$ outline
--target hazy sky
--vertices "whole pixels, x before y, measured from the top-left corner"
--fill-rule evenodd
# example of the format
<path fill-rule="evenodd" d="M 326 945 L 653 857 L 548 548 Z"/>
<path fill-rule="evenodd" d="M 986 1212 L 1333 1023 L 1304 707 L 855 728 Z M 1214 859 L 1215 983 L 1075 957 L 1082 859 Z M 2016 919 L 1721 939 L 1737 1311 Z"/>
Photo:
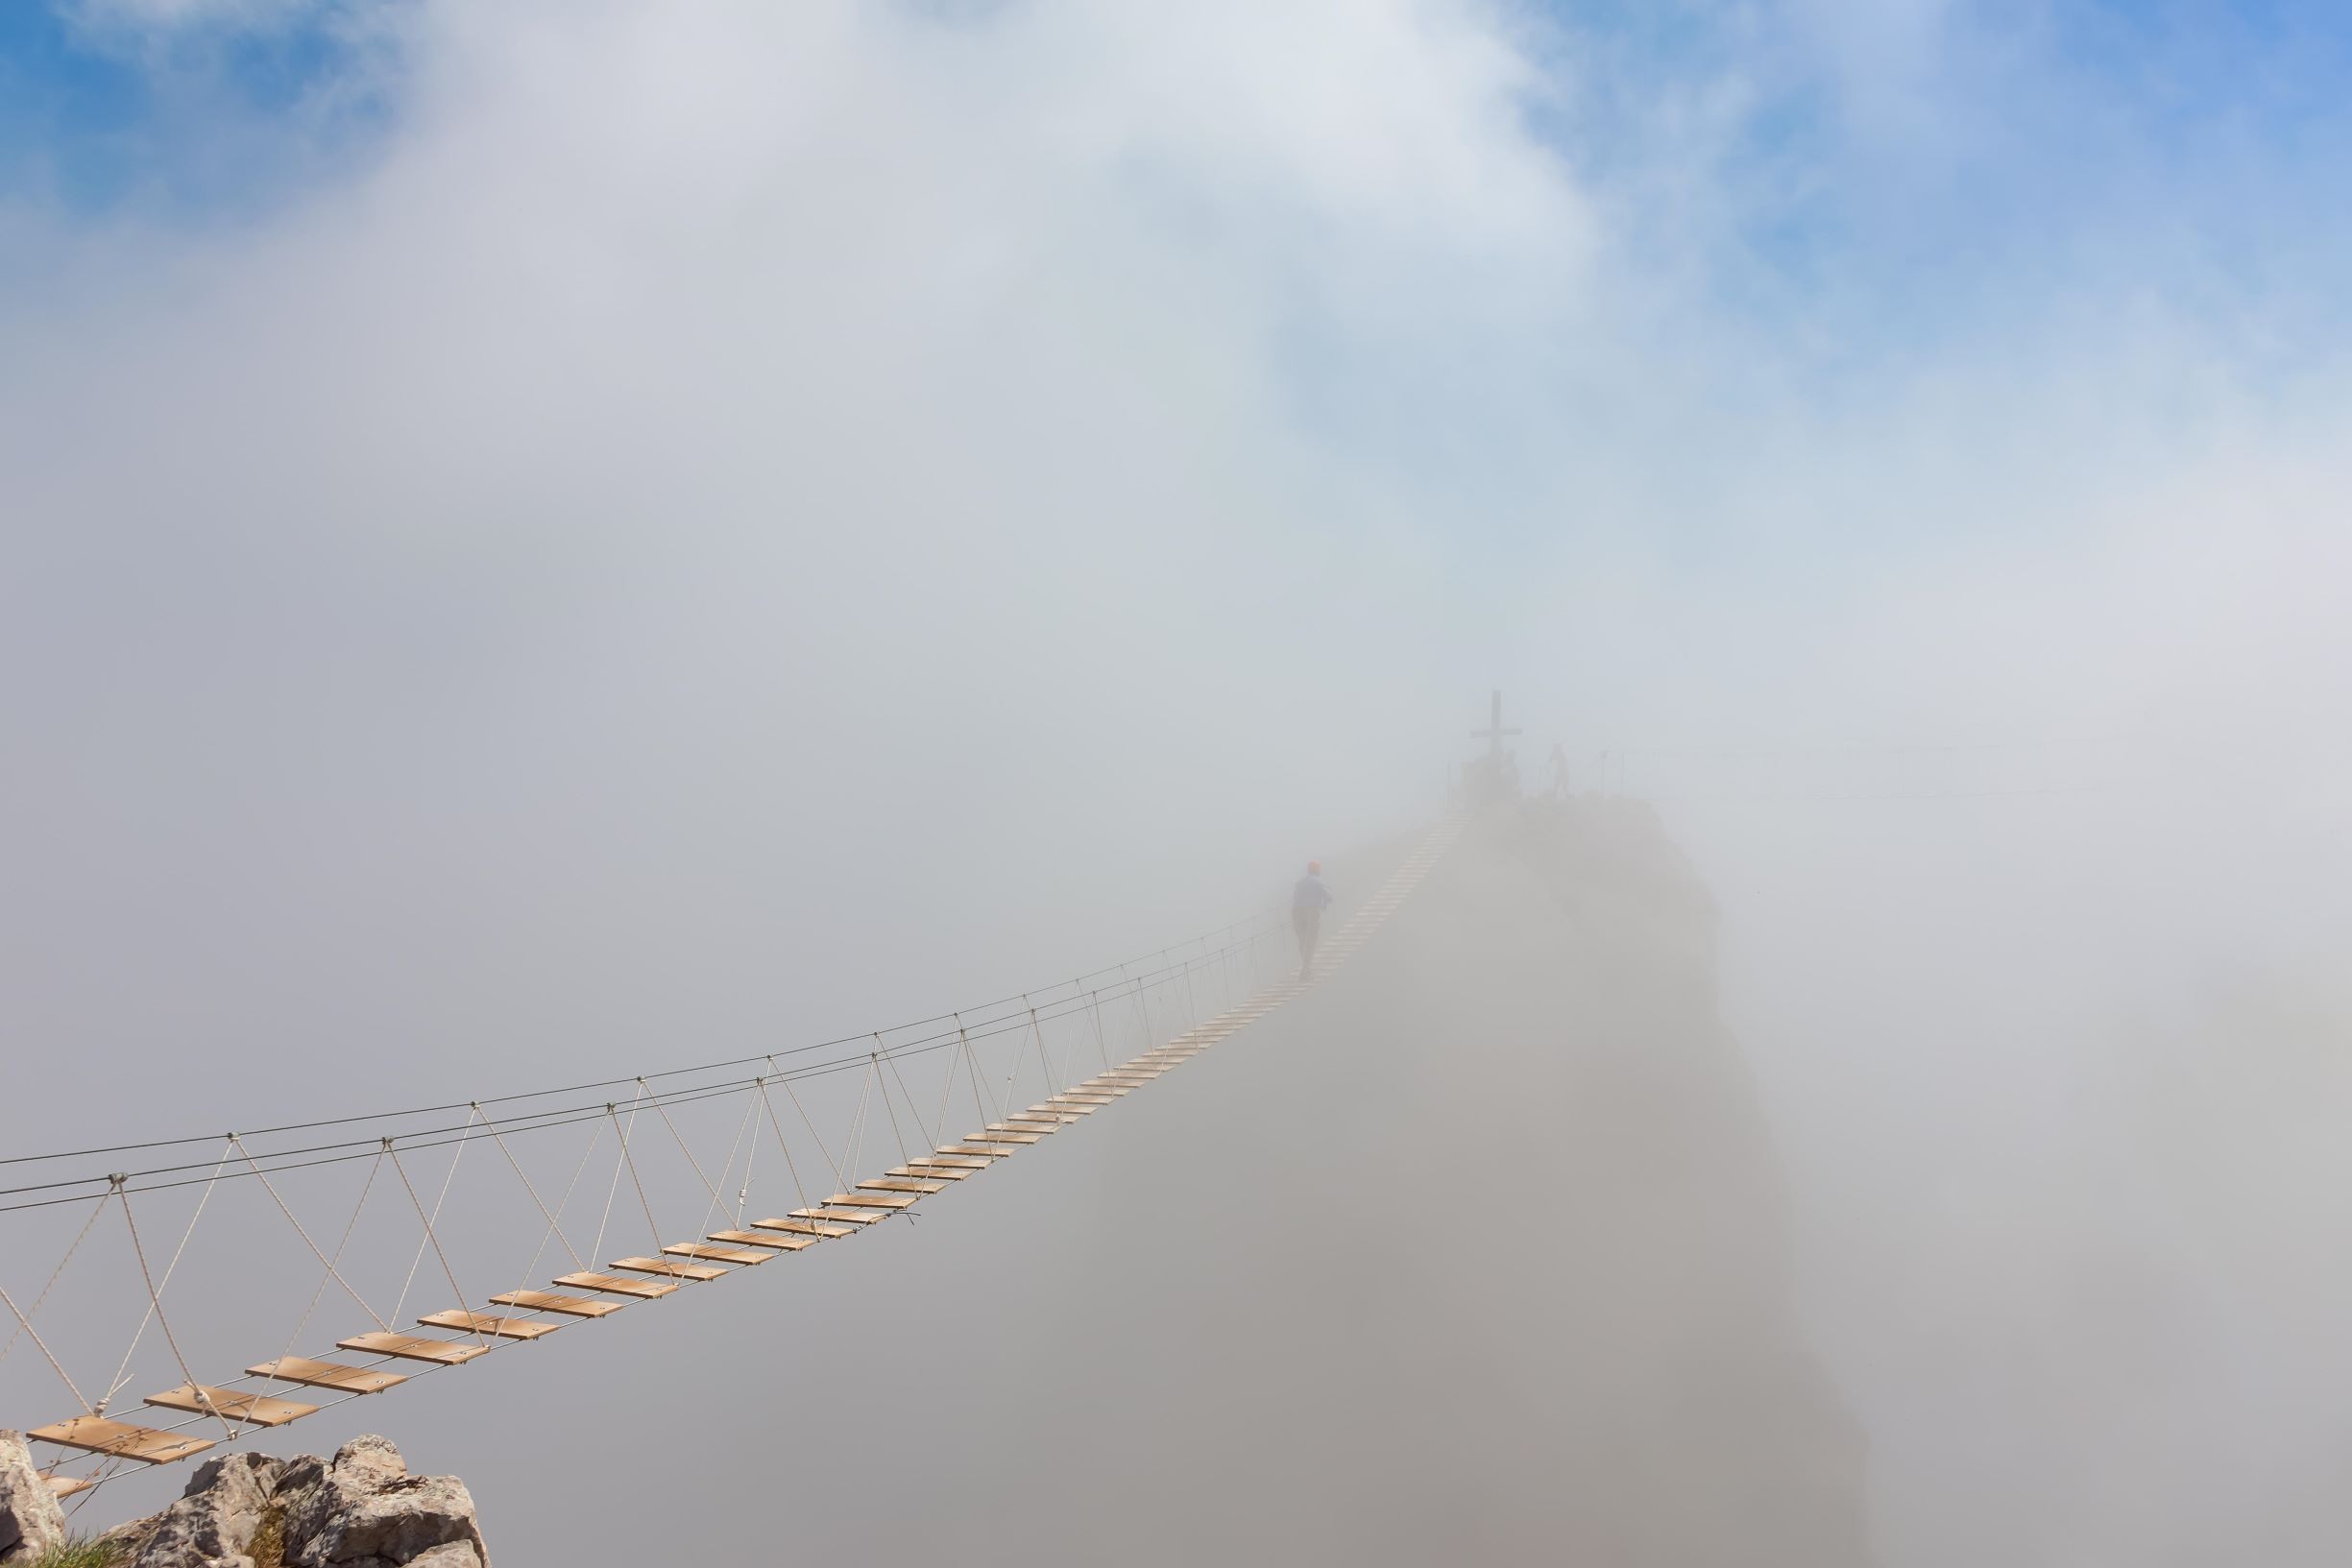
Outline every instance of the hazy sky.
<path fill-rule="evenodd" d="M 135 1069 L 140 1095 L 0 1095 L 0 1140 L 61 1143 L 242 1103 L 332 1110 L 361 1091 L 325 1065 L 377 1060 L 489 1083 L 854 1028 L 1119 957 L 1241 913 L 1310 854 L 1426 814 L 1490 685 L 1508 688 L 1531 753 L 1609 750 L 1666 808 L 1726 905 L 1730 1022 L 1749 1039 L 1816 1218 L 1824 1306 L 1880 1442 L 1907 1455 L 1909 1540 L 1948 1539 L 1928 1477 L 1978 1476 L 1941 1506 L 2013 1505 L 2000 1411 L 1903 1442 L 1935 1356 L 1884 1327 L 1971 1271 L 1964 1243 L 2047 1220 L 2055 1256 L 2123 1211 L 2189 1225 L 2156 1183 L 2215 1052 L 2282 1007 L 2340 1045 L 2347 676 L 2352 21 L 2334 4 L 1739 3 L 631 4 L 617 0 L 26 0 L 0 8 L 0 966 L 12 1084 L 78 1089 L 99 1061 Z M 2352 1278 L 2287 1269 L 2326 1227 L 2267 1231 L 2235 1211 L 2145 1243 L 2170 1270 L 2210 1281 L 2218 1236 L 2274 1238 L 2275 1291 L 2352 1304 Z M 2207 1151 L 2299 1140 L 2319 1092 L 2292 1076 Z M 1889 1296 L 1855 1282 L 1932 1199 L 1947 1247 Z M 2183 1430 L 2270 1378 L 2343 1369 L 2291 1359 L 2183 1393 Z M 2114 1545 L 2129 1509 L 2097 1501 L 2080 1533 Z M 2258 1476 L 2214 1505 L 2219 1517 L 2269 1508 Z M 2166 1452 L 2132 1480 L 2170 1487 L 2197 1464 Z M 2299 1451 L 2339 1454 L 2342 1433 L 2315 1416 Z"/>

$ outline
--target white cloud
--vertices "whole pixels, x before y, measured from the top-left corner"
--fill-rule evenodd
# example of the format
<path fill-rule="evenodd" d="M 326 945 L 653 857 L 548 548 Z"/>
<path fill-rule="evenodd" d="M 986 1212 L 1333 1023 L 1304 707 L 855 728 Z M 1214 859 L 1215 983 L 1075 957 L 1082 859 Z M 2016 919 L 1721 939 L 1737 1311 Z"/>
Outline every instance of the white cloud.
<path fill-rule="evenodd" d="M 2343 705 L 2341 388 L 2249 392 L 2220 329 L 2100 299 L 2040 300 L 2018 329 L 1919 361 L 1871 342 L 1789 345 L 1731 316 L 1704 287 L 1736 199 L 1711 158 L 1741 100 L 1695 94 L 1687 148 L 1603 189 L 1531 132 L 1525 111 L 1556 88 L 1490 9 L 1416 0 L 1133 7 L 1034 3 L 949 19 L 872 4 L 446 3 L 403 17 L 409 94 L 376 165 L 254 228 L 27 234 L 19 253 L 72 258 L 6 309 L 0 420 L 12 570 L 0 589 L 0 688 L 15 755 L 1 842 L 20 886 L 4 976 L 24 1033 L 154 1052 L 162 1096 L 274 1092 L 285 1064 L 251 1042 L 327 1037 L 473 1072 L 480 1040 L 563 1040 L 567 1059 L 637 1060 L 646 1042 L 858 1025 L 881 995 L 927 1003 L 1216 922 L 1265 869 L 1422 806 L 1491 679 L 1552 739 L 2064 736 L 2122 720 L 2169 737 L 2319 731 Z M 1678 808 L 1724 886 L 1737 954 L 1786 962 L 1739 991 L 1824 1189 L 1840 1190 L 1842 1098 L 1919 995 L 1965 999 L 1984 930 L 2007 957 L 2111 918 L 2130 954 L 2024 989 L 2043 1047 L 2146 986 L 2146 962 L 2258 964 L 2339 918 L 2330 798 L 2296 798 L 2214 844 L 2161 810 L 2042 821 L 2026 833 Z M 1927 1037 L 1918 1082 L 1875 1085 L 1885 1160 L 1910 1133 L 1979 1175 L 1992 1155 L 1938 1112 L 1952 1085 L 2039 1094 L 2048 1081 L 1956 1025 Z M 1934 60 L 1940 7 L 1826 21 L 1895 114 Z M 176 28 L 286 13 L 283 8 L 110 0 L 91 19 Z M 1899 977 L 1836 1014 L 1825 943 Z M 2063 1519 L 2090 1540 L 2139 1538 L 2121 1509 Z M 1936 1443 L 1911 1432 L 1881 1450 L 1914 1483 Z M 1802 368 L 1843 354 L 1862 369 L 1825 394 Z M 543 1064 L 515 1047 L 489 1068 L 526 1079 Z"/>

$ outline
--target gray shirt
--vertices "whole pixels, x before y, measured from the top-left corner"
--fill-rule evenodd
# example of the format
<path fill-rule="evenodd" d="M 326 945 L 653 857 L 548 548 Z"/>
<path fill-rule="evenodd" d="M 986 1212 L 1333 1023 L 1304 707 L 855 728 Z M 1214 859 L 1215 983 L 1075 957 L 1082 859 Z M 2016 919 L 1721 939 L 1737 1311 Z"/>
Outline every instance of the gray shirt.
<path fill-rule="evenodd" d="M 1318 875 L 1308 874 L 1300 879 L 1295 887 L 1293 905 L 1295 911 L 1310 911 L 1319 912 L 1333 902 L 1332 897 Z"/>

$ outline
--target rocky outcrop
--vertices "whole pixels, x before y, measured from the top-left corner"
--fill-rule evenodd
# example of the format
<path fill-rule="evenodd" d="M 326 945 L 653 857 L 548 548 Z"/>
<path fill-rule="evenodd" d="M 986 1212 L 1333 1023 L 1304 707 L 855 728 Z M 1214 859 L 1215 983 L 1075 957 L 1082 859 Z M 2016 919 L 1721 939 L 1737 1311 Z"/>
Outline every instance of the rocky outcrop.
<path fill-rule="evenodd" d="M 129 1568 L 488 1568 L 488 1555 L 467 1487 L 454 1477 L 411 1476 L 397 1447 L 381 1436 L 362 1435 L 344 1445 L 329 1460 L 306 1455 L 288 1461 L 242 1452 L 211 1460 L 197 1469 L 182 1498 L 161 1513 L 109 1533 L 127 1547 Z"/>
<path fill-rule="evenodd" d="M 64 1517 L 53 1492 L 37 1471 L 21 1433 L 0 1429 L 0 1564 L 29 1561 L 65 1539 Z"/>
<path fill-rule="evenodd" d="M 256 1454 L 238 1453 L 212 1459 L 197 1469 L 182 1498 L 161 1514 L 110 1533 L 136 1548 L 133 1563 L 177 1568 L 252 1568 L 254 1544 L 274 1511 L 273 1485 L 286 1462 Z"/>
<path fill-rule="evenodd" d="M 396 1447 L 379 1436 L 361 1436 L 345 1445 L 328 1464 L 307 1458 L 296 1461 L 279 1481 L 279 1498 L 285 1503 L 286 1561 L 290 1568 L 487 1568 L 488 1557 L 468 1488 L 457 1478 L 410 1476 Z"/>

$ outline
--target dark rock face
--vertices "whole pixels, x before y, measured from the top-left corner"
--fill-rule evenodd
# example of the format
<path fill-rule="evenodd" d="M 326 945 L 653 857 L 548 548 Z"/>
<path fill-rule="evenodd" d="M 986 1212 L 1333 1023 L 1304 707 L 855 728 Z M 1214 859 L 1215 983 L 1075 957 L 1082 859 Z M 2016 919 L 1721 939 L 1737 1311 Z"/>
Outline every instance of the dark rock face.
<path fill-rule="evenodd" d="M 65 1522 L 56 1498 L 38 1473 L 23 1437 L 18 1432 L 0 1430 L 0 1563 L 27 1562 L 65 1539 Z"/>
<path fill-rule="evenodd" d="M 1717 913 L 1712 897 L 1644 805 L 1589 799 L 1493 808 L 1400 922 L 1396 967 L 1364 977 L 1363 991 L 1389 994 L 1365 1028 L 1408 1061 L 1414 1040 L 1448 1042 L 1411 1070 L 1414 1130 L 1450 1146 L 1479 1146 L 1476 1182 L 1536 1199 L 1490 1220 L 1436 1194 L 1400 1194 L 1394 1214 L 1410 1232 L 1442 1237 L 1453 1279 L 1431 1290 L 1431 1309 L 1484 1326 L 1492 1373 L 1548 1411 L 1518 1433 L 1560 1465 L 1546 1510 L 1534 1487 L 1514 1500 L 1531 1537 L 1598 1560 L 1749 1568 L 1857 1568 L 1869 1562 L 1864 1437 L 1808 1348 L 1793 1307 L 1782 1170 L 1747 1064 L 1717 1010 Z"/>
<path fill-rule="evenodd" d="M 488 1568 L 488 1556 L 468 1489 L 454 1477 L 411 1476 L 395 1445 L 380 1436 L 363 1435 L 343 1446 L 329 1460 L 304 1456 L 288 1461 L 242 1452 L 210 1460 L 196 1470 L 183 1496 L 161 1514 L 109 1532 L 132 1548 L 132 1568 Z"/>
<path fill-rule="evenodd" d="M 248 1551 L 273 1508 L 273 1485 L 285 1467 L 284 1461 L 251 1453 L 237 1453 L 210 1459 L 197 1469 L 182 1498 L 161 1514 L 111 1532 L 115 1538 L 137 1544 L 133 1562 L 143 1568 L 248 1568 L 254 1561 Z"/>
<path fill-rule="evenodd" d="M 1200 1474 L 1161 1561 L 1241 1559 L 1270 1538 L 1292 1542 L 1295 1561 L 1606 1563 L 1625 1568 L 1864 1568 L 1870 1561 L 1864 1436 L 1809 1348 L 1795 1308 L 1782 1171 L 1748 1064 L 1718 1012 L 1715 903 L 1647 809 L 1626 801 L 1493 806 L 1354 961 L 1160 1100 L 1199 1092 L 1218 1157 L 1186 1173 L 1183 1206 L 1149 1214 L 1154 1236 L 1183 1266 L 1167 1280 L 1154 1320 L 1220 1324 L 1214 1348 L 1161 1408 L 1207 1411 L 1191 1433 L 1214 1462 L 1142 1433 L 1138 1459 L 1156 1475 Z M 1208 1073 L 1240 1072 L 1246 1092 L 1212 1095 Z M 1343 897 L 1364 898 L 1375 875 L 1355 871 Z"/>

